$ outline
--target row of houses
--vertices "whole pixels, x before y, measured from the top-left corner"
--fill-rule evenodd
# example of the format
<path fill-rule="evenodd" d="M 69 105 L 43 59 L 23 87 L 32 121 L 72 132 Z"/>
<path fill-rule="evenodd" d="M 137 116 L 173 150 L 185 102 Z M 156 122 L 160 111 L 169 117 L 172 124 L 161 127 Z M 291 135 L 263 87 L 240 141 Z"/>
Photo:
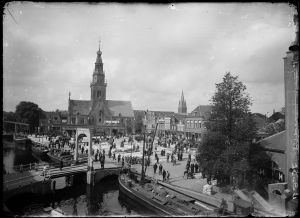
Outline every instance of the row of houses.
<path fill-rule="evenodd" d="M 154 132 L 157 123 L 158 124 L 157 129 L 158 133 L 175 134 L 178 136 L 189 138 L 193 138 L 200 139 L 202 135 L 206 133 L 205 123 L 208 119 L 210 112 L 210 106 L 204 105 L 199 105 L 190 114 L 177 113 L 169 111 L 154 111 L 134 110 L 134 124 L 136 131 L 131 133 L 142 132 L 145 128 L 149 132 Z M 40 120 L 39 132 L 46 133 L 50 131 L 61 131 L 60 127 L 68 123 L 68 111 L 63 111 L 58 110 L 51 112 L 45 112 L 45 118 Z M 146 123 L 142 122 L 146 119 Z"/>
<path fill-rule="evenodd" d="M 142 128 L 145 128 L 147 132 L 154 132 L 157 124 L 157 130 L 158 134 L 162 134 L 167 136 L 174 135 L 180 138 L 193 139 L 196 141 L 200 141 L 202 137 L 206 132 L 205 124 L 208 120 L 211 112 L 211 106 L 207 105 L 200 105 L 194 109 L 191 113 L 178 113 L 167 111 L 152 111 L 146 110 L 148 111 L 136 110 L 135 113 L 135 118 L 136 122 L 141 123 L 141 119 L 145 120 L 144 124 L 146 125 Z"/>

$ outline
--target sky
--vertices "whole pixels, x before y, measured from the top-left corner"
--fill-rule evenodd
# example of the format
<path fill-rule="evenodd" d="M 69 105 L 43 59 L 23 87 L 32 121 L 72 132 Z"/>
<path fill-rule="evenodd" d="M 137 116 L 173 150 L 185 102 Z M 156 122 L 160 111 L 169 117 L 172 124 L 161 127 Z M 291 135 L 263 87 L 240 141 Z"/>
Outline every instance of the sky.
<path fill-rule="evenodd" d="M 98 4 L 78 3 L 51 3 L 11 2 L 5 6 L 3 25 L 3 111 L 15 111 L 16 105 L 21 101 L 32 101 L 45 111 L 67 110 L 69 91 L 72 99 L 90 100 L 90 84 L 100 40 L 105 76 L 108 84 L 106 98 L 110 100 L 122 100 L 131 101 L 134 110 L 160 110 L 177 112 L 178 104 L 183 90 L 189 112 L 199 105 L 207 105 L 216 90 L 215 83 L 220 83 L 226 72 L 230 72 L 247 86 L 247 91 L 253 101 L 250 111 L 270 115 L 274 110 L 279 111 L 284 105 L 284 68 L 283 61 L 289 46 L 296 36 L 293 21 L 294 8 L 286 3 L 187 3 L 165 4 L 138 4 L 102 3 Z"/>

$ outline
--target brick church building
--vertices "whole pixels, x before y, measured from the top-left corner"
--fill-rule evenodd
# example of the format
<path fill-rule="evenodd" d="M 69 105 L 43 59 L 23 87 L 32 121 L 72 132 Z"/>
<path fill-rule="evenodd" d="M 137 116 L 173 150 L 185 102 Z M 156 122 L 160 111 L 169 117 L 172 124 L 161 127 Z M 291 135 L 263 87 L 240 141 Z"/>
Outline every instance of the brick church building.
<path fill-rule="evenodd" d="M 125 134 L 134 132 L 134 115 L 131 102 L 130 101 L 110 100 L 106 100 L 106 90 L 107 84 L 105 80 L 105 74 L 103 69 L 102 54 L 99 45 L 99 50 L 97 52 L 97 56 L 94 71 L 92 77 L 92 82 L 90 83 L 91 95 L 91 100 L 77 100 L 71 99 L 69 93 L 68 108 L 68 114 L 67 125 L 64 129 L 66 130 L 75 126 L 94 128 L 99 135 L 105 134 L 118 133 L 123 133 Z"/>

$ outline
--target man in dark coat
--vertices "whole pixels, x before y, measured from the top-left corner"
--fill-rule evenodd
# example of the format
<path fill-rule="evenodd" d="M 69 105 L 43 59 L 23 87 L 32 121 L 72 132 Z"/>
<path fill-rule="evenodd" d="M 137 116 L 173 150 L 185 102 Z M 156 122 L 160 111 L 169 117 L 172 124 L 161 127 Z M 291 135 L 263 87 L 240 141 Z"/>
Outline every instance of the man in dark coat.
<path fill-rule="evenodd" d="M 125 162 L 124 155 L 122 158 L 122 169 L 124 166 Z"/>
<path fill-rule="evenodd" d="M 61 158 L 60 160 L 60 170 L 62 170 L 63 166 L 63 162 Z"/>
<path fill-rule="evenodd" d="M 163 177 L 163 181 L 165 182 L 166 178 L 166 172 L 164 168 L 162 173 Z"/>
<path fill-rule="evenodd" d="M 163 174 L 162 173 L 162 170 L 163 168 L 161 163 L 159 166 L 159 175 Z"/>
<path fill-rule="evenodd" d="M 199 167 L 197 162 L 196 161 L 194 168 L 195 166 L 195 173 L 198 173 L 198 167 Z"/>
<path fill-rule="evenodd" d="M 194 163 L 192 163 L 190 167 L 191 167 L 191 174 L 194 174 Z"/>
<path fill-rule="evenodd" d="M 188 163 L 187 161 L 186 170 L 189 171 L 190 167 L 189 161 Z"/>
<path fill-rule="evenodd" d="M 156 162 L 153 166 L 154 170 L 154 174 L 155 174 L 157 169 L 157 165 Z"/>

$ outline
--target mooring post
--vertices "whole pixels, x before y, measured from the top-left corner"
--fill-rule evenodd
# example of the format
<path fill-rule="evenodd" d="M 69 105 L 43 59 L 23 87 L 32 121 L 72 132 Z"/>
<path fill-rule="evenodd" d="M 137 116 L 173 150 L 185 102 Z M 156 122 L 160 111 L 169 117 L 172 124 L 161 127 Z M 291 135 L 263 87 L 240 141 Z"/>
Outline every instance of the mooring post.
<path fill-rule="evenodd" d="M 88 137 L 89 141 L 88 144 L 89 142 L 88 157 L 88 161 L 87 178 L 87 184 L 92 185 L 94 185 L 95 181 L 94 182 L 95 173 L 93 169 L 92 151 L 93 148 L 92 147 L 92 138 L 91 131 L 89 131 L 89 133 Z"/>
<path fill-rule="evenodd" d="M 76 129 L 75 138 L 75 147 L 74 158 L 76 164 L 78 161 L 78 136 L 77 131 Z"/>

